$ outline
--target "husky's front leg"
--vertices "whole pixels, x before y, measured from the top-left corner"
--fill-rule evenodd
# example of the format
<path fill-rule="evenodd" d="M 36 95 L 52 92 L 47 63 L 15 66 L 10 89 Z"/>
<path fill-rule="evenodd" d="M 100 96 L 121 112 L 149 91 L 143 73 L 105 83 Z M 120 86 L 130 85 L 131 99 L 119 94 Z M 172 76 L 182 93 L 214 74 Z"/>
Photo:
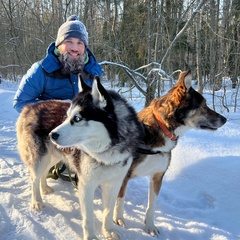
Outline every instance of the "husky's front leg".
<path fill-rule="evenodd" d="M 97 186 L 93 186 L 93 184 L 90 179 L 85 179 L 83 180 L 81 175 L 78 175 L 79 180 L 78 181 L 78 190 L 80 206 L 81 210 L 82 220 L 82 224 L 84 240 L 96 240 L 98 239 L 95 234 L 94 219 L 94 208 L 93 206 L 94 194 L 96 187 Z"/>
<path fill-rule="evenodd" d="M 113 219 L 113 211 L 114 207 L 121 184 L 121 181 L 117 181 L 111 180 L 111 182 L 106 182 L 105 184 L 101 185 L 102 189 L 103 205 L 103 218 L 102 229 L 104 237 L 109 240 L 118 240 L 122 238 L 122 236 L 120 232 L 116 230 L 116 226 L 114 226 Z"/>
<path fill-rule="evenodd" d="M 124 203 L 126 192 L 126 190 L 128 182 L 128 178 L 126 176 L 123 182 L 119 192 L 117 198 L 114 209 L 114 214 L 113 219 L 116 224 L 122 227 L 126 227 L 126 226 L 123 215 L 124 213 Z"/>

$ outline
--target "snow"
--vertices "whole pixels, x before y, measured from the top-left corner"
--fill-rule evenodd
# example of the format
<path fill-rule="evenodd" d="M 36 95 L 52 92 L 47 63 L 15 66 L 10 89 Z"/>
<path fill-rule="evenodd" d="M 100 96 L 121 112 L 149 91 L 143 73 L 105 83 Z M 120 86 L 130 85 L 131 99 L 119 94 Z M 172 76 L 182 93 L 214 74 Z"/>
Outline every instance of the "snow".
<path fill-rule="evenodd" d="M 215 132 L 201 131 L 192 130 L 179 140 L 177 147 L 173 151 L 171 165 L 164 178 L 163 185 L 157 203 L 155 217 L 155 223 L 161 233 L 158 239 L 167 240 L 235 240 L 240 239 L 240 132 L 240 113 L 223 113 L 229 120 L 224 126 Z M 12 99 L 18 86 L 4 80 L 0 86 L 0 107 L 1 111 L 0 124 L 0 239 L 9 240 L 42 239 L 52 240 L 79 239 L 83 237 L 77 192 L 70 183 L 60 180 L 48 179 L 49 184 L 54 188 L 55 192 L 43 197 L 45 208 L 40 212 L 35 212 L 30 209 L 31 192 L 28 171 L 18 155 L 15 129 L 15 125 L 18 114 L 12 107 Z M 145 211 L 147 204 L 148 176 L 131 180 L 128 186 L 125 204 L 125 211 L 124 215 L 127 225 L 126 229 L 119 228 L 125 240 L 155 239 L 144 232 L 144 223 Z M 103 239 L 101 232 L 102 211 L 101 190 L 97 189 L 94 202 L 95 210 L 95 225 L 99 239 Z M 131 99 L 130 101 L 137 110 L 141 109 L 144 101 Z"/>

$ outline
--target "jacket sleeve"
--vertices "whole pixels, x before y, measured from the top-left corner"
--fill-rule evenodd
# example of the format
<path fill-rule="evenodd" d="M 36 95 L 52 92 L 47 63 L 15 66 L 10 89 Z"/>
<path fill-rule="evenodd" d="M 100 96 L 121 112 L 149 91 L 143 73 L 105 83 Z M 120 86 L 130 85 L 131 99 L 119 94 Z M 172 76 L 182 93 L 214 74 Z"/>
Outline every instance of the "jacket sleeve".
<path fill-rule="evenodd" d="M 44 86 L 45 78 L 44 74 L 39 62 L 37 62 L 32 65 L 32 66 L 28 71 L 23 77 L 13 100 L 13 106 L 19 113 L 25 105 L 37 102 L 40 99 L 38 99 L 41 95 L 44 90 Z"/>

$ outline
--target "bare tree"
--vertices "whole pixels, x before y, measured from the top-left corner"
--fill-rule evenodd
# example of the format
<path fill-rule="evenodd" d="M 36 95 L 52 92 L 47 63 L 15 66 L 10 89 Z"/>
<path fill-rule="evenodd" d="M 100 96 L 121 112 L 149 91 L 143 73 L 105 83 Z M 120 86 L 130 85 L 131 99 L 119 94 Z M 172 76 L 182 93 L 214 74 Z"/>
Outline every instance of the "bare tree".
<path fill-rule="evenodd" d="M 173 47 L 176 43 L 178 40 L 190 25 L 195 17 L 199 12 L 199 11 L 202 7 L 205 4 L 206 0 L 201 0 L 197 7 L 188 20 L 182 28 L 176 35 L 173 40 L 174 41 L 171 41 L 170 45 L 167 49 L 166 53 L 165 54 L 162 58 L 161 61 L 161 65 L 162 65 L 168 56 Z"/>
<path fill-rule="evenodd" d="M 86 25 L 89 35 L 89 47 L 94 53 L 98 61 L 105 61 L 122 65 L 126 67 L 116 67 L 110 64 L 104 64 L 105 75 L 111 80 L 117 76 L 121 85 L 139 83 L 145 83 L 146 105 L 152 98 L 162 95 L 165 78 L 161 71 L 165 70 L 168 76 L 177 69 L 185 70 L 190 68 L 195 76 L 195 68 L 198 81 L 198 90 L 202 92 L 206 82 L 210 80 L 213 92 L 222 88 L 222 76 L 230 76 L 232 83 L 232 87 L 236 88 L 239 83 L 238 77 L 240 73 L 240 45 L 239 40 L 240 30 L 239 26 L 240 18 L 240 9 L 239 0 L 160 0 L 142 0 L 138 1 L 120 0 L 88 0 L 53 0 L 49 1 L 43 0 L 0 0 L 1 15 L 0 36 L 1 45 L 0 66 L 2 77 L 12 74 L 15 80 L 19 79 L 29 68 L 32 63 L 41 59 L 45 56 L 48 45 L 55 40 L 59 26 L 72 14 L 77 14 L 82 22 Z"/>
<path fill-rule="evenodd" d="M 237 84 L 239 84 L 239 80 L 238 79 L 240 75 L 240 38 L 239 40 L 240 32 L 240 5 L 238 0 L 232 0 L 232 4 L 230 12 L 230 16 L 231 20 L 228 22 L 230 23 L 229 30 L 229 35 L 232 40 L 233 41 L 228 41 L 229 47 L 229 57 L 228 61 L 229 67 L 228 66 L 230 76 L 232 81 L 232 87 L 236 89 Z"/>
<path fill-rule="evenodd" d="M 198 14 L 196 17 L 196 69 L 197 75 L 198 87 L 198 91 L 201 93 L 203 93 L 203 83 L 202 74 L 201 65 L 202 55 L 201 38 L 201 14 Z"/>

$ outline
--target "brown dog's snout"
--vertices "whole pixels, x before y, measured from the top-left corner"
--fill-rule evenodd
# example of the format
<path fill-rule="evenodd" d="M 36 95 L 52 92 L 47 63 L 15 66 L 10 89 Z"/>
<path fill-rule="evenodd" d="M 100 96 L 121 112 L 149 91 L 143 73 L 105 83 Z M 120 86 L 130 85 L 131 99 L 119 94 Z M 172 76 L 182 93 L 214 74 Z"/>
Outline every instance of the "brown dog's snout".
<path fill-rule="evenodd" d="M 222 120 L 223 124 L 223 125 L 227 122 L 227 118 L 225 118 L 225 117 L 221 115 Z"/>

